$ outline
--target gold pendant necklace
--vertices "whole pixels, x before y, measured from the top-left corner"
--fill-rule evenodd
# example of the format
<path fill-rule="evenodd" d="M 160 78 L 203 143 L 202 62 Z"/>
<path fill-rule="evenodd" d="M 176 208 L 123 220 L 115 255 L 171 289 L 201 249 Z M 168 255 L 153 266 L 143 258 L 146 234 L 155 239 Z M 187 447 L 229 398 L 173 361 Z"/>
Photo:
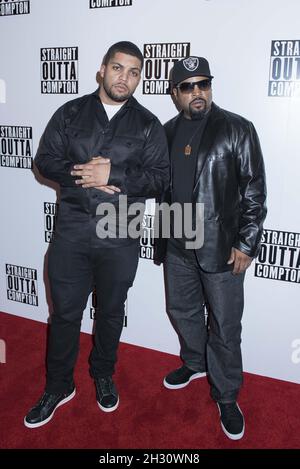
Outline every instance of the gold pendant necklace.
<path fill-rule="evenodd" d="M 184 152 L 185 156 L 190 156 L 192 149 L 191 145 L 189 144 L 187 144 L 184 148 Z"/>

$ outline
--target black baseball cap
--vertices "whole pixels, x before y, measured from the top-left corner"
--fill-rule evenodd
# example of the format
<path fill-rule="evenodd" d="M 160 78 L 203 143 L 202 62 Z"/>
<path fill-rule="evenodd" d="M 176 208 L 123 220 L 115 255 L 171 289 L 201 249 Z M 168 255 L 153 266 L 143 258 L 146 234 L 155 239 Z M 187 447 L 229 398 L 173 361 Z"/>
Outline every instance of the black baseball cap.
<path fill-rule="evenodd" d="M 208 61 L 202 57 L 191 56 L 178 61 L 174 65 L 171 77 L 173 85 L 174 86 L 188 78 L 196 76 L 204 76 L 210 79 L 214 78 L 213 77 L 210 72 L 210 69 Z"/>

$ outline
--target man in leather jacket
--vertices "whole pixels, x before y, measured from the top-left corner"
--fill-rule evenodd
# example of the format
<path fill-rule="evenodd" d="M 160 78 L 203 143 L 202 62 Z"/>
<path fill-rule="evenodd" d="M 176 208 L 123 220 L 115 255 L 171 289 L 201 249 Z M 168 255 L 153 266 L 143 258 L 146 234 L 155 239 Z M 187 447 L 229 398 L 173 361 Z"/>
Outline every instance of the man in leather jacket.
<path fill-rule="evenodd" d="M 119 220 L 121 195 L 127 197 L 127 209 L 137 202 L 144 202 L 146 198 L 158 196 L 169 187 L 169 163 L 167 143 L 163 127 L 155 116 L 136 101 L 132 96 L 140 81 L 143 62 L 143 55 L 136 45 L 124 40 L 109 47 L 100 69 L 101 85 L 94 93 L 68 102 L 57 110 L 46 127 L 35 160 L 35 164 L 43 176 L 60 184 L 60 202 L 55 238 L 49 249 L 48 269 L 53 308 L 47 357 L 47 378 L 45 391 L 41 398 L 25 417 L 24 423 L 29 428 L 39 427 L 50 421 L 58 407 L 72 399 L 75 394 L 73 372 L 78 352 L 81 319 L 89 295 L 95 284 L 97 293 L 98 311 L 96 320 L 94 346 L 90 358 L 90 372 L 95 381 L 97 404 L 103 412 L 112 412 L 119 406 L 119 396 L 112 378 L 117 358 L 117 350 L 122 329 L 124 316 L 124 302 L 135 278 L 139 255 L 139 237 L 124 236 L 124 229 L 130 224 L 126 217 Z M 116 216 L 114 220 L 117 236 L 100 237 L 98 228 L 104 214 L 100 208 L 109 204 L 115 208 Z M 117 231 L 122 228 L 122 235 Z"/>
<path fill-rule="evenodd" d="M 165 124 L 171 159 L 171 202 L 181 204 L 204 204 L 204 245 L 198 249 L 186 249 L 187 236 L 177 238 L 173 227 L 173 234 L 168 242 L 166 259 L 161 245 L 158 251 L 157 261 L 165 261 L 165 271 L 168 311 L 171 321 L 179 336 L 181 347 L 182 367 L 169 373 L 164 380 L 164 385 L 170 389 L 179 389 L 186 386 L 193 380 L 207 374 L 211 385 L 211 396 L 217 402 L 223 431 L 231 439 L 241 439 L 244 433 L 244 417 L 236 401 L 242 383 L 241 332 L 241 323 L 243 308 L 243 285 L 245 272 L 259 251 L 262 227 L 266 214 L 265 200 L 266 194 L 264 165 L 258 137 L 253 124 L 242 117 L 222 109 L 212 102 L 211 82 L 212 78 L 207 60 L 201 57 L 189 57 L 174 64 L 172 76 L 174 100 L 182 112 Z M 209 313 L 207 334 L 205 302 Z"/>

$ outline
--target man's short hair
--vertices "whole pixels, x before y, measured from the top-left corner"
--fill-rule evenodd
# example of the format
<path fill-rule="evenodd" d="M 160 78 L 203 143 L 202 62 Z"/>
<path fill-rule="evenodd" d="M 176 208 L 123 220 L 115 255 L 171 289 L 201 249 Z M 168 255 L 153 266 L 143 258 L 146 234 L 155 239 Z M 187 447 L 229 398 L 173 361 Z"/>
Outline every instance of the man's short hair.
<path fill-rule="evenodd" d="M 143 66 L 143 59 L 144 61 L 143 55 L 139 48 L 133 43 L 128 41 L 121 41 L 112 45 L 108 50 L 103 59 L 103 65 L 107 65 L 111 58 L 118 52 L 130 55 L 136 57 L 140 60 L 141 64 L 141 69 Z"/>

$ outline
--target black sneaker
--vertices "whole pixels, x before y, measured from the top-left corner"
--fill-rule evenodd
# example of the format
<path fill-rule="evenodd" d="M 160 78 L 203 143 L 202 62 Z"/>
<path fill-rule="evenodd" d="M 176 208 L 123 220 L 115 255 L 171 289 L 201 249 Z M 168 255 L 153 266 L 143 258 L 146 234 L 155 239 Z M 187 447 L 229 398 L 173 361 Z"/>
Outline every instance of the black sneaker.
<path fill-rule="evenodd" d="M 243 415 L 240 408 L 236 402 L 228 403 L 221 403 L 217 402 L 218 409 L 220 414 L 221 426 L 223 430 L 227 437 L 233 440 L 238 440 L 242 438 L 244 434 L 245 424 Z"/>
<path fill-rule="evenodd" d="M 48 423 L 52 418 L 57 408 L 71 400 L 76 394 L 74 385 L 68 392 L 59 394 L 53 394 L 45 392 L 41 398 L 38 402 L 29 412 L 24 419 L 24 423 L 26 427 L 31 428 L 36 428 L 44 425 Z"/>
<path fill-rule="evenodd" d="M 190 369 L 183 365 L 182 367 L 171 372 L 165 377 L 163 383 L 166 388 L 171 389 L 178 389 L 186 387 L 192 380 L 206 376 L 206 372 L 200 372 L 194 371 Z"/>
<path fill-rule="evenodd" d="M 95 379 L 97 401 L 99 408 L 105 412 L 111 412 L 118 408 L 119 402 L 119 397 L 118 392 L 114 383 L 111 377 L 100 377 Z"/>

